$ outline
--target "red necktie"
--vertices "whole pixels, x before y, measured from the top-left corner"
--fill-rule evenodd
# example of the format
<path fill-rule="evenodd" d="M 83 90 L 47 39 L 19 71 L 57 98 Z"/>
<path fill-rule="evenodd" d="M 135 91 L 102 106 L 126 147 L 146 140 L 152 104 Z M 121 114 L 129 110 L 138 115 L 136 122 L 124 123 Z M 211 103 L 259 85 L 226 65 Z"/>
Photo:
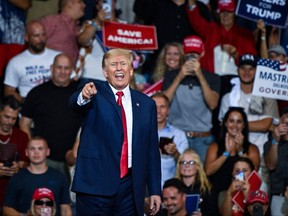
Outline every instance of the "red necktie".
<path fill-rule="evenodd" d="M 121 91 L 120 91 L 115 94 L 118 96 L 117 103 L 121 108 L 122 114 L 122 121 L 124 136 L 122 147 L 122 150 L 120 164 L 120 177 L 123 178 L 128 172 L 128 143 L 127 130 L 126 117 L 124 108 L 122 102 L 122 96 L 125 94 Z"/>

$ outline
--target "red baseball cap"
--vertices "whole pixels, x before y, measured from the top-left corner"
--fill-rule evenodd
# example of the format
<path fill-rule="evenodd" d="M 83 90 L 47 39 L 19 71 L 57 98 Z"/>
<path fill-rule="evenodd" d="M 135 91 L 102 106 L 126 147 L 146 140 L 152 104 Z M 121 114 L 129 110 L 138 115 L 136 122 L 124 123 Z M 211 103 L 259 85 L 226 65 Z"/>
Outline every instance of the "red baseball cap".
<path fill-rule="evenodd" d="M 54 197 L 53 193 L 50 189 L 46 188 L 36 188 L 38 189 L 34 189 L 36 190 L 34 191 L 32 199 L 35 200 L 39 200 L 43 198 L 48 198 L 52 201 L 54 201 Z"/>
<path fill-rule="evenodd" d="M 236 8 L 235 1 L 233 0 L 219 0 L 218 3 L 218 7 L 217 11 L 220 12 L 226 11 L 233 12 L 234 12 Z"/>
<path fill-rule="evenodd" d="M 201 38 L 197 36 L 189 36 L 185 38 L 183 42 L 184 47 L 184 53 L 186 54 L 190 53 L 195 52 L 201 55 L 204 51 L 204 44 Z"/>
<path fill-rule="evenodd" d="M 256 202 L 259 202 L 263 204 L 268 204 L 269 200 L 268 201 L 268 196 L 266 192 L 259 190 L 255 190 L 257 191 L 253 191 L 249 192 L 247 200 L 247 203 L 248 205 Z"/>

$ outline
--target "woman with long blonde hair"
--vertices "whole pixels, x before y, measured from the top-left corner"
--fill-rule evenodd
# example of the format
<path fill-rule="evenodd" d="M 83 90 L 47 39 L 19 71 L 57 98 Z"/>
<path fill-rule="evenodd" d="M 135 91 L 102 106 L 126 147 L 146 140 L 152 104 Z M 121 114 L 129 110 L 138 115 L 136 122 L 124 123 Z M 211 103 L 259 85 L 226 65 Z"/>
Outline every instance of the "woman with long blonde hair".
<path fill-rule="evenodd" d="M 162 79 L 167 71 L 168 71 L 180 68 L 184 63 L 185 59 L 185 57 L 182 44 L 178 42 L 170 42 L 165 45 L 158 56 L 157 61 L 154 72 L 152 78 L 154 83 Z"/>
<path fill-rule="evenodd" d="M 204 170 L 200 157 L 195 151 L 190 149 L 187 149 L 179 156 L 176 171 L 176 175 L 175 177 L 183 181 L 186 186 L 186 194 L 199 194 L 201 202 L 199 206 L 201 210 L 203 216 L 208 215 L 214 215 L 217 211 L 217 207 L 214 202 L 212 197 L 213 190 Z"/>

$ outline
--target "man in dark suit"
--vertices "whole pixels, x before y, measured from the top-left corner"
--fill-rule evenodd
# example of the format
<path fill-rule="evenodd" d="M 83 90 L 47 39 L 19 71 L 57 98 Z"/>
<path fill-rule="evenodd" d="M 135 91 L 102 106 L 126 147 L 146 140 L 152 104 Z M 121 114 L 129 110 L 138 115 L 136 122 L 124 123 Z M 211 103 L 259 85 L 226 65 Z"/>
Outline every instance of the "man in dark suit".
<path fill-rule="evenodd" d="M 157 126 L 157 116 L 156 107 L 154 101 L 145 95 L 128 87 L 133 74 L 133 56 L 131 51 L 120 49 L 113 49 L 105 53 L 103 59 L 102 64 L 103 72 L 108 82 L 92 82 L 88 83 L 78 92 L 73 95 L 70 100 L 71 106 L 75 111 L 82 112 L 86 114 L 82 128 L 78 152 L 76 168 L 72 189 L 77 193 L 76 204 L 77 215 L 143 215 L 144 209 L 144 199 L 147 185 L 150 197 L 150 211 L 151 215 L 155 215 L 158 211 L 160 207 L 161 201 L 160 195 L 161 191 L 161 180 L 160 157 L 158 145 Z M 119 96 L 119 91 L 125 94 Z"/>

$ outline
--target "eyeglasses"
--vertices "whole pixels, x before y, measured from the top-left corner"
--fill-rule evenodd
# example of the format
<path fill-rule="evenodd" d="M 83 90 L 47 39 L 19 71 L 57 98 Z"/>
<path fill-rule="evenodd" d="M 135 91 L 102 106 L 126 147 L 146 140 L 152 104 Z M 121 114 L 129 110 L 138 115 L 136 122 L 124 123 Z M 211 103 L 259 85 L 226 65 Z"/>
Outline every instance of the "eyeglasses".
<path fill-rule="evenodd" d="M 193 165 L 197 163 L 193 160 L 188 161 L 182 160 L 184 161 L 180 161 L 179 164 L 182 165 Z"/>
<path fill-rule="evenodd" d="M 54 204 L 54 202 L 52 201 L 47 201 L 39 200 L 35 200 L 34 204 L 38 206 L 41 206 L 45 204 L 47 206 L 48 206 L 52 207 Z"/>

